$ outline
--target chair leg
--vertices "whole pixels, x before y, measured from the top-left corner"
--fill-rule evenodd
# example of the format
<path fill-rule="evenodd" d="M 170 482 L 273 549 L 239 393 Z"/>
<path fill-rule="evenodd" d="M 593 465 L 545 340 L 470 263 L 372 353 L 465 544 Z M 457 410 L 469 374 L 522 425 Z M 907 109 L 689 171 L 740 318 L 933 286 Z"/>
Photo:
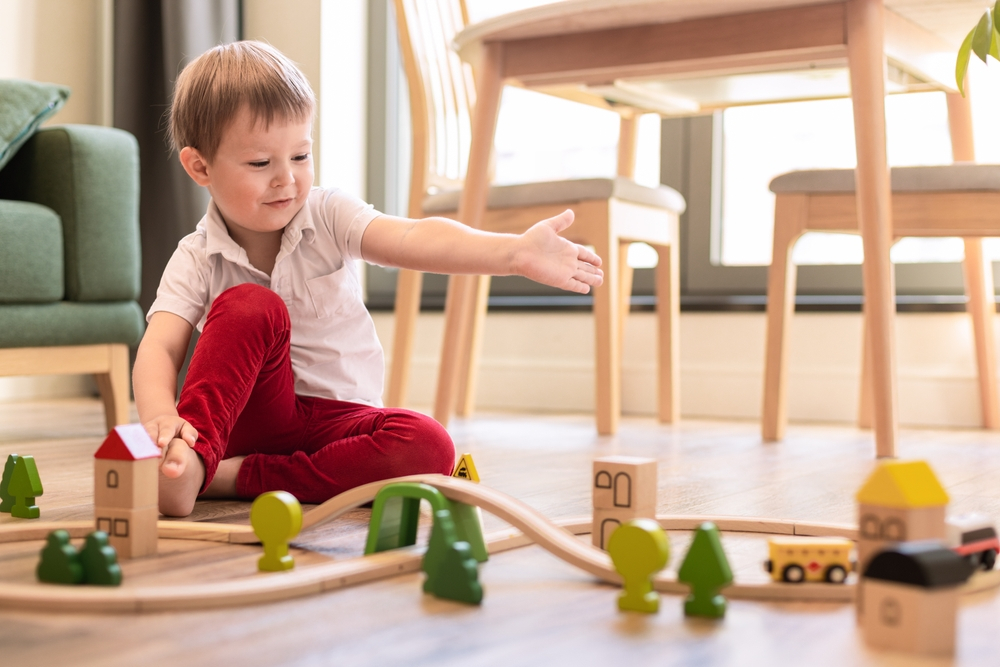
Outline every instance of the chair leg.
<path fill-rule="evenodd" d="M 808 199 L 803 196 L 778 196 L 776 200 L 772 260 L 769 270 L 767 297 L 767 323 L 762 424 L 762 438 L 766 443 L 783 439 L 787 420 L 787 396 L 788 356 L 791 320 L 794 310 L 797 270 L 791 259 L 791 252 L 795 242 L 802 232 Z"/>
<path fill-rule="evenodd" d="M 658 262 L 655 274 L 657 303 L 658 339 L 658 418 L 661 423 L 677 423 L 680 418 L 680 385 L 679 336 L 680 310 L 679 249 L 676 242 L 668 246 L 654 246 L 658 254 Z"/>
<path fill-rule="evenodd" d="M 609 435 L 617 432 L 621 409 L 621 376 L 619 330 L 620 307 L 619 302 L 621 292 L 619 284 L 620 276 L 619 265 L 618 240 L 610 235 L 594 243 L 595 252 L 604 259 L 604 283 L 593 291 L 594 304 L 596 372 L 595 409 L 598 434 Z"/>
<path fill-rule="evenodd" d="M 118 425 L 128 424 L 130 420 L 129 407 L 130 407 L 129 354 L 128 346 L 121 344 L 112 344 L 107 346 L 109 365 L 108 372 L 95 374 L 95 378 L 105 407 L 106 425 L 108 432 Z"/>
<path fill-rule="evenodd" d="M 871 355 L 872 351 L 869 336 L 868 319 L 863 305 L 862 312 L 863 321 L 861 367 L 859 397 L 858 425 L 859 429 L 871 430 L 873 425 L 874 405 L 872 363 Z"/>
<path fill-rule="evenodd" d="M 628 253 L 632 243 L 622 242 L 619 246 L 619 306 L 620 310 L 619 317 L 619 334 L 618 339 L 620 364 L 623 357 L 625 330 L 626 325 L 630 312 L 634 273 L 634 269 L 628 264 Z"/>
<path fill-rule="evenodd" d="M 466 296 L 468 301 L 465 307 L 467 312 L 461 351 L 455 409 L 458 416 L 466 417 L 472 414 L 474 408 L 480 356 L 491 281 L 491 276 L 473 276 L 473 286 Z"/>
<path fill-rule="evenodd" d="M 386 405 L 390 407 L 402 407 L 406 402 L 408 391 L 416 329 L 419 312 L 423 276 L 421 272 L 402 269 L 398 273 L 394 313 L 395 326 L 392 353 L 392 361 L 387 390 Z"/>
<path fill-rule="evenodd" d="M 992 268 L 989 262 L 984 260 L 981 238 L 965 238 L 965 259 L 963 263 L 968 304 L 968 309 L 971 313 L 976 349 L 983 427 L 992 430 L 1000 428 L 1000 406 L 998 402 L 994 324 L 996 309 L 993 283 Z"/>
<path fill-rule="evenodd" d="M 449 278 L 446 297 L 440 362 L 433 415 L 436 420 L 446 427 L 453 412 L 457 392 L 458 376 L 461 354 L 461 347 L 464 312 L 463 307 L 465 301 L 464 294 L 469 287 L 470 276 L 454 275 Z"/>

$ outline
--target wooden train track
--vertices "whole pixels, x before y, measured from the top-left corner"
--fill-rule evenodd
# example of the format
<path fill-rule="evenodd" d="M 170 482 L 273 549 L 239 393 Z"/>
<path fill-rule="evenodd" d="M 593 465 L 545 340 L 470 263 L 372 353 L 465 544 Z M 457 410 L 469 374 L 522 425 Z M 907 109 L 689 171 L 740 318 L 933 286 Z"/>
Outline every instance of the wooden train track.
<path fill-rule="evenodd" d="M 307 566 L 280 573 L 259 573 L 239 579 L 201 584 L 109 588 L 0 583 L 0 607 L 60 611 L 115 612 L 158 611 L 238 606 L 290 599 L 420 570 L 423 547 L 412 547 L 357 558 Z M 304 514 L 303 530 L 328 522 L 369 501 L 384 485 L 400 481 L 421 482 L 435 487 L 450 499 L 479 507 L 514 527 L 485 536 L 491 554 L 535 544 L 564 561 L 607 583 L 620 585 L 621 581 L 606 553 L 574 537 L 591 532 L 590 518 L 553 522 L 529 506 L 489 487 L 439 475 L 417 475 L 368 484 L 341 494 Z M 713 521 L 721 531 L 784 535 L 841 536 L 856 539 L 855 526 L 745 517 L 660 515 L 657 521 L 666 530 L 692 530 L 705 521 Z M 847 602 L 854 599 L 855 585 L 767 583 L 733 584 L 721 591 L 728 597 L 742 599 Z M 247 544 L 258 542 L 250 525 L 176 521 L 159 521 L 158 526 L 160 539 L 182 539 Z M 43 540 L 52 529 L 67 529 L 72 537 L 82 537 L 93 529 L 92 521 L 28 522 L 0 526 L 0 543 Z M 962 592 L 976 592 L 1000 586 L 1000 570 L 975 575 Z M 670 575 L 660 575 L 653 581 L 656 591 L 686 595 L 689 588 Z"/>

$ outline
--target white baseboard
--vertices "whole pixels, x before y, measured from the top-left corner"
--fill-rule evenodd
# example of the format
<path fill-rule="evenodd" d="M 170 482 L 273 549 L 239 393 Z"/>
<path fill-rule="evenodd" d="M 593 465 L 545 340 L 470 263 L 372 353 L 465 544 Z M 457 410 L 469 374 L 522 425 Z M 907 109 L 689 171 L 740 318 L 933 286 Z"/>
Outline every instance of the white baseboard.
<path fill-rule="evenodd" d="M 490 313 L 484 334 L 476 406 L 482 409 L 525 411 L 592 411 L 594 398 L 593 321 L 588 313 Z M 968 317 L 965 313 L 900 314 L 897 319 L 897 370 L 901 424 L 909 426 L 976 427 L 981 423 L 972 334 Z M 761 410 L 765 321 L 763 313 L 685 313 L 681 319 L 681 411 L 687 417 L 759 419 Z M 790 357 L 790 420 L 851 423 L 856 420 L 859 390 L 862 321 L 860 314 L 844 313 L 799 313 L 793 321 Z M 623 365 L 623 410 L 626 414 L 655 415 L 655 319 L 652 313 L 634 313 L 626 326 Z M 422 314 L 418 326 L 409 399 L 410 404 L 428 406 L 433 402 L 440 344 L 441 314 Z M 376 326 L 390 360 L 393 317 L 388 313 L 375 313 Z"/>
<path fill-rule="evenodd" d="M 594 400 L 593 321 L 589 313 L 535 313 L 505 312 L 488 314 L 484 335 L 476 405 L 480 409 L 537 412 L 591 412 Z M 968 316 L 963 313 L 910 313 L 897 316 L 897 368 L 900 422 L 906 426 L 979 427 L 980 411 L 972 334 Z M 681 410 L 684 417 L 759 419 L 761 408 L 765 322 L 763 313 L 684 313 L 681 318 Z M 854 423 L 857 413 L 862 321 L 859 313 L 803 313 L 793 318 L 790 357 L 789 417 L 793 421 Z M 623 410 L 628 415 L 655 415 L 655 319 L 653 313 L 634 313 L 626 326 L 623 365 Z M 429 407 L 434 398 L 443 318 L 440 313 L 426 313 L 419 318 L 408 404 Z M 23 378 L 0 378 L 0 402 L 93 394 L 93 382 L 88 376 L 43 376 Z M 393 327 L 392 313 L 374 313 L 377 330 L 390 361 Z"/>

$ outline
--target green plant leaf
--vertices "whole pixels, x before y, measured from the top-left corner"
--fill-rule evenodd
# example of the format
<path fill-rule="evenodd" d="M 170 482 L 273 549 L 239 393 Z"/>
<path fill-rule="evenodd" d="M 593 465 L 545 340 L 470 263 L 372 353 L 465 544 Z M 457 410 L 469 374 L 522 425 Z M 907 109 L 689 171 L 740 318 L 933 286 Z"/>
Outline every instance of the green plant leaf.
<path fill-rule="evenodd" d="M 964 84 L 971 55 L 972 42 L 976 28 L 974 28 L 968 34 L 959 49 L 956 62 L 956 81 L 959 92 L 965 97 Z"/>
<path fill-rule="evenodd" d="M 996 60 L 1000 61 L 1000 43 L 997 42 L 1000 37 L 995 28 L 991 28 L 992 35 L 991 36 L 991 42 L 989 51 L 988 55 L 992 56 Z"/>
<path fill-rule="evenodd" d="M 985 63 L 989 52 L 992 39 L 992 34 L 993 30 L 991 14 L 988 9 L 981 18 L 974 31 L 972 42 L 972 51 Z"/>
<path fill-rule="evenodd" d="M 998 10 L 1000 10 L 1000 0 L 997 0 L 994 6 L 992 15 L 994 28 L 995 30 L 1000 31 L 1000 16 L 998 16 Z"/>

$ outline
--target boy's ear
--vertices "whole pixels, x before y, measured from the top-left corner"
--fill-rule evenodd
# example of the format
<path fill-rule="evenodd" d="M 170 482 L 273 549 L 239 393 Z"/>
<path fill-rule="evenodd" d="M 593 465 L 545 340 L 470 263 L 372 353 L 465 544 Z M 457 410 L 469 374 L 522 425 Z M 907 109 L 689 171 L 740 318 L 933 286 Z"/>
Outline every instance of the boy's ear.
<path fill-rule="evenodd" d="M 179 154 L 179 158 L 185 170 L 192 179 L 199 185 L 204 187 L 210 185 L 210 180 L 208 172 L 208 163 L 197 149 L 189 146 L 182 148 Z"/>

